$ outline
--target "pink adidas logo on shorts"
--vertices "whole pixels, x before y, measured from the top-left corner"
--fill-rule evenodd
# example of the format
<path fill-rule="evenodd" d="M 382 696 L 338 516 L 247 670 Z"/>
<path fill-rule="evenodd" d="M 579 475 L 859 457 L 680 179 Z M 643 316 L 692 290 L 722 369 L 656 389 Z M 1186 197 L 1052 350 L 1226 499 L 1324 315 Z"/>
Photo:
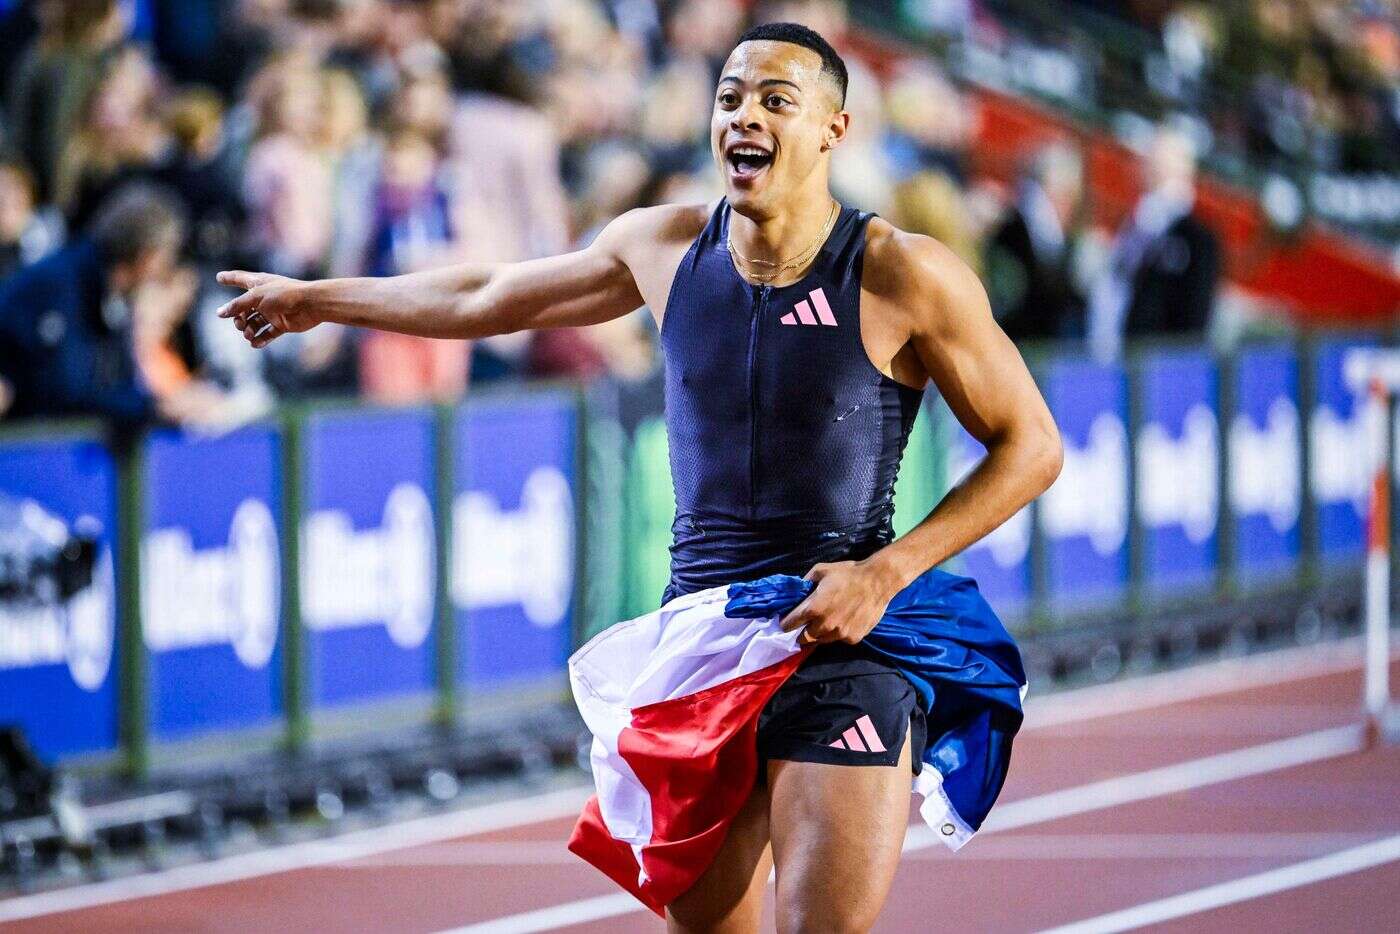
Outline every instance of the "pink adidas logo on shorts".
<path fill-rule="evenodd" d="M 862 715 L 852 726 L 845 730 L 841 737 L 829 744 L 830 747 L 865 752 L 885 752 L 886 748 L 878 735 L 868 715 Z"/>
<path fill-rule="evenodd" d="M 836 327 L 837 322 L 822 289 L 819 288 L 809 293 L 810 304 L 805 300 L 797 302 L 793 311 L 779 318 L 781 325 L 820 325 Z"/>

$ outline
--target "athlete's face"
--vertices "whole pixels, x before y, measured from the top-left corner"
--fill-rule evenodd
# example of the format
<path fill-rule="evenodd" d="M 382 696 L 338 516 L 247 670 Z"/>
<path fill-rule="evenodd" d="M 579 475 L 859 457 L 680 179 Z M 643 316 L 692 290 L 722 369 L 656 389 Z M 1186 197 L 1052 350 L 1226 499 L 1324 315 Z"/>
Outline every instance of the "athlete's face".
<path fill-rule="evenodd" d="M 828 153 L 843 139 L 850 117 L 840 106 L 833 80 L 821 74 L 822 58 L 815 52 L 789 42 L 759 40 L 742 43 L 732 52 L 725 65 L 716 91 L 711 130 L 712 152 L 721 173 L 729 202 L 744 213 L 767 213 L 791 196 L 803 194 L 816 172 L 824 189 Z"/>

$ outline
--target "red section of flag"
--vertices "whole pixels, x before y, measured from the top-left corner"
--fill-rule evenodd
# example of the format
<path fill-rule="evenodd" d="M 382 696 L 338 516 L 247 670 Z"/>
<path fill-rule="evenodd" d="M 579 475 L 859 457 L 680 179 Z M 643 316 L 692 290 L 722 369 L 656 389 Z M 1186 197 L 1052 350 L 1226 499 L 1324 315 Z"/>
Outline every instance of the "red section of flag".
<path fill-rule="evenodd" d="M 710 865 L 724 841 L 729 826 L 755 784 L 757 763 L 756 736 L 758 716 L 765 704 L 807 655 L 807 650 L 793 654 L 781 662 L 690 695 L 633 709 L 631 723 L 619 736 L 618 750 L 649 794 L 652 808 L 652 837 L 641 853 L 647 879 L 642 883 L 636 859 L 629 845 L 614 838 L 603 822 L 596 797 L 590 799 L 571 836 L 569 849 L 596 867 L 664 918 L 664 907 L 692 886 Z"/>

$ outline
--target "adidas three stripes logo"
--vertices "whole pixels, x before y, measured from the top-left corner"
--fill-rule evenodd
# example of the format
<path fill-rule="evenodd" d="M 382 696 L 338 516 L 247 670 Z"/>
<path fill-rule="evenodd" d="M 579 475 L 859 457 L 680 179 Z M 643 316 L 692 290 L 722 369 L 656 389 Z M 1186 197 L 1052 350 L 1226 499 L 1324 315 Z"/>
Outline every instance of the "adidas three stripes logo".
<path fill-rule="evenodd" d="M 843 733 L 841 737 L 826 745 L 835 748 L 863 752 L 885 752 L 886 748 L 875 729 L 871 720 L 868 715 L 863 715 Z"/>
<path fill-rule="evenodd" d="M 820 325 L 836 327 L 837 323 L 826 297 L 820 287 L 809 294 L 810 303 L 805 300 L 797 302 L 793 310 L 779 319 L 782 325 Z"/>

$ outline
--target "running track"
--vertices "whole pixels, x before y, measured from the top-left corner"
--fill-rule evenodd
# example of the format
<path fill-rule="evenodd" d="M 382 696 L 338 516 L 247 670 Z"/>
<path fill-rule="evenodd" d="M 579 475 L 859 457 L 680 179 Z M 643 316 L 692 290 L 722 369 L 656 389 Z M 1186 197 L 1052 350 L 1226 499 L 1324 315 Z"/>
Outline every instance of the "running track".
<path fill-rule="evenodd" d="M 1152 925 L 1168 931 L 1394 931 L 1400 911 L 1400 746 L 1362 750 L 1357 715 L 1361 692 L 1358 645 L 1351 643 L 1279 652 L 1031 700 L 1006 789 L 982 833 L 958 855 L 948 854 L 924 827 L 912 823 L 902 867 L 878 931 L 1117 931 Z M 165 871 L 0 902 L 0 929 L 20 931 L 259 931 L 520 932 L 565 929 L 571 932 L 659 931 L 661 924 L 562 847 L 583 793 L 570 787 L 538 796 Z M 1400 680 L 1400 656 L 1394 656 L 1391 676 Z"/>

